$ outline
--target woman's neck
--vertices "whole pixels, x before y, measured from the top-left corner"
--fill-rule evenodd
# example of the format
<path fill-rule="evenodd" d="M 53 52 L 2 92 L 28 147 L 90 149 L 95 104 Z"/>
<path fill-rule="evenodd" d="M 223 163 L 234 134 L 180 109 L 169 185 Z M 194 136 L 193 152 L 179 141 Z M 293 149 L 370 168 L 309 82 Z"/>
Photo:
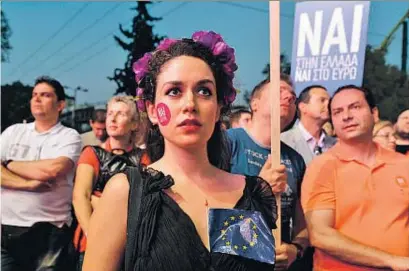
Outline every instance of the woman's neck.
<path fill-rule="evenodd" d="M 131 148 L 132 147 L 132 143 L 129 138 L 130 137 L 109 137 L 108 139 L 111 149 L 118 149 L 127 150 Z"/>
<path fill-rule="evenodd" d="M 303 117 L 300 121 L 303 126 L 308 132 L 317 142 L 320 140 L 322 132 L 322 126 L 323 124 L 317 122 L 316 120 L 308 118 L 309 117 Z"/>
<path fill-rule="evenodd" d="M 35 120 L 35 130 L 40 133 L 45 132 L 49 130 L 53 127 L 58 123 L 58 119 L 56 120 Z"/>
<path fill-rule="evenodd" d="M 164 153 L 163 157 L 154 164 L 153 168 L 163 171 L 165 174 L 169 174 L 178 179 L 191 180 L 198 180 L 207 179 L 206 176 L 211 176 L 214 172 L 214 167 L 210 163 L 208 158 L 207 149 L 206 145 L 199 148 L 195 147 L 190 149 L 178 147 L 171 143 L 167 142 Z"/>
<path fill-rule="evenodd" d="M 370 139 L 366 140 L 359 141 L 357 140 L 354 142 L 346 142 L 340 141 L 340 143 L 342 147 L 344 153 L 348 153 L 349 157 L 353 158 L 368 166 L 372 166 L 375 164 L 376 160 L 376 156 L 377 148 L 375 143 Z"/>
<path fill-rule="evenodd" d="M 248 132 L 254 140 L 255 140 L 260 144 L 264 145 L 265 146 L 270 146 L 271 144 L 271 120 L 267 118 L 263 118 L 260 116 L 253 116 L 253 118 L 249 123 L 247 129 Z"/>

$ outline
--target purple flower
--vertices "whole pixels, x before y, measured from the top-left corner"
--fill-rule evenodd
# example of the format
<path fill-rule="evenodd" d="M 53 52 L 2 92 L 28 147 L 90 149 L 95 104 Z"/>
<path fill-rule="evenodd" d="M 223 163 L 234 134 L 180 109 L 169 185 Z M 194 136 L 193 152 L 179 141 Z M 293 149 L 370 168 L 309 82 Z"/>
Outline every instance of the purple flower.
<path fill-rule="evenodd" d="M 233 103 L 235 99 L 237 94 L 235 89 L 232 87 L 231 89 L 230 87 L 230 92 L 226 93 L 225 97 L 225 101 L 228 105 L 229 104 Z"/>
<path fill-rule="evenodd" d="M 226 43 L 222 42 L 217 42 L 214 47 L 212 53 L 213 51 L 213 54 L 217 56 L 224 53 L 227 50 L 228 46 Z"/>
<path fill-rule="evenodd" d="M 223 68 L 225 72 L 231 80 L 232 79 L 234 78 L 234 73 L 237 69 L 238 68 L 235 62 L 230 62 L 225 64 L 224 63 Z"/>
<path fill-rule="evenodd" d="M 234 77 L 234 73 L 238 68 L 235 61 L 234 49 L 225 43 L 222 37 L 218 34 L 212 31 L 199 31 L 192 34 L 192 39 L 196 42 L 200 43 L 209 48 L 213 55 L 219 58 L 219 60 L 223 66 L 223 69 L 230 81 L 229 84 L 229 88 L 226 93 L 224 99 L 227 104 L 231 104 L 235 99 L 237 94 L 236 91 L 232 85 L 232 81 Z"/>
<path fill-rule="evenodd" d="M 228 46 L 226 49 L 226 54 L 228 61 L 232 61 L 235 62 L 235 50 L 232 48 Z"/>
<path fill-rule="evenodd" d="M 192 34 L 192 39 L 196 41 L 197 40 L 202 36 L 208 32 L 206 31 L 197 31 Z"/>
<path fill-rule="evenodd" d="M 145 76 L 148 71 L 148 65 L 152 55 L 151 53 L 145 53 L 143 57 L 138 60 L 134 63 L 133 64 L 133 70 L 135 74 L 135 80 L 138 82 Z"/>
<path fill-rule="evenodd" d="M 136 92 L 136 96 L 140 98 L 141 100 L 143 96 L 143 89 L 141 88 L 137 88 Z"/>
<path fill-rule="evenodd" d="M 198 31 L 193 34 L 192 37 L 193 40 L 200 43 L 209 48 L 212 50 L 217 42 L 224 42 L 221 36 L 221 35 L 218 34 L 212 31 Z"/>
<path fill-rule="evenodd" d="M 137 99 L 136 103 L 139 111 L 145 111 L 145 103 L 143 99 L 143 89 L 141 88 L 137 88 L 136 91 L 136 95 Z"/>
<path fill-rule="evenodd" d="M 144 112 L 145 110 L 145 104 L 144 100 L 139 100 L 135 103 L 137 103 L 137 107 L 140 112 Z"/>
<path fill-rule="evenodd" d="M 163 50 L 165 51 L 169 49 L 171 45 L 175 43 L 176 42 L 178 41 L 174 39 L 165 38 L 167 39 L 162 40 L 160 44 L 158 45 L 157 50 Z"/>

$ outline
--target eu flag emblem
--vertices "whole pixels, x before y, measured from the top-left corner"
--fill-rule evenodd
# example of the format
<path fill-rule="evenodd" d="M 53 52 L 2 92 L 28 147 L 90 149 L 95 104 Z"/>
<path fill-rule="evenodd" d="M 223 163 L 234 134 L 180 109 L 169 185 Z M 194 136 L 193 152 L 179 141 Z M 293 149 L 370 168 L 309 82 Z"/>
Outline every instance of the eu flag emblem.
<path fill-rule="evenodd" d="M 239 256 L 274 265 L 275 261 L 275 242 L 272 233 L 260 212 L 234 209 L 215 209 L 211 208 L 209 211 L 209 239 L 211 252 L 216 252 Z"/>

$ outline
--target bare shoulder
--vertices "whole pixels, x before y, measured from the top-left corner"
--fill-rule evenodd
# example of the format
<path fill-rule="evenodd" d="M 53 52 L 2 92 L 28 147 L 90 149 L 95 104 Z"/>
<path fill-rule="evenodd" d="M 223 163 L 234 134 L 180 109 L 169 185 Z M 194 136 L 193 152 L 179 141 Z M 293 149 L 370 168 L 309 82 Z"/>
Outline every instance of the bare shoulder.
<path fill-rule="evenodd" d="M 130 189 L 129 182 L 127 176 L 123 173 L 118 173 L 111 177 L 108 182 L 104 189 L 103 195 L 107 194 L 122 197 L 126 197 L 127 199 L 129 192 L 129 187 Z"/>

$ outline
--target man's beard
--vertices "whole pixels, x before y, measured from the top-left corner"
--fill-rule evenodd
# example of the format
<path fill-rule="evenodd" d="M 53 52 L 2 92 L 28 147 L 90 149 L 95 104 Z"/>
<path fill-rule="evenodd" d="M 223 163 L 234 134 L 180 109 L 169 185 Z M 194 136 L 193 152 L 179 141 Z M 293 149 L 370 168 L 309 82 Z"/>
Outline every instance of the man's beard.
<path fill-rule="evenodd" d="M 402 131 L 398 129 L 397 129 L 396 133 L 398 136 L 399 137 L 402 139 L 407 140 L 409 140 L 409 133 Z"/>

